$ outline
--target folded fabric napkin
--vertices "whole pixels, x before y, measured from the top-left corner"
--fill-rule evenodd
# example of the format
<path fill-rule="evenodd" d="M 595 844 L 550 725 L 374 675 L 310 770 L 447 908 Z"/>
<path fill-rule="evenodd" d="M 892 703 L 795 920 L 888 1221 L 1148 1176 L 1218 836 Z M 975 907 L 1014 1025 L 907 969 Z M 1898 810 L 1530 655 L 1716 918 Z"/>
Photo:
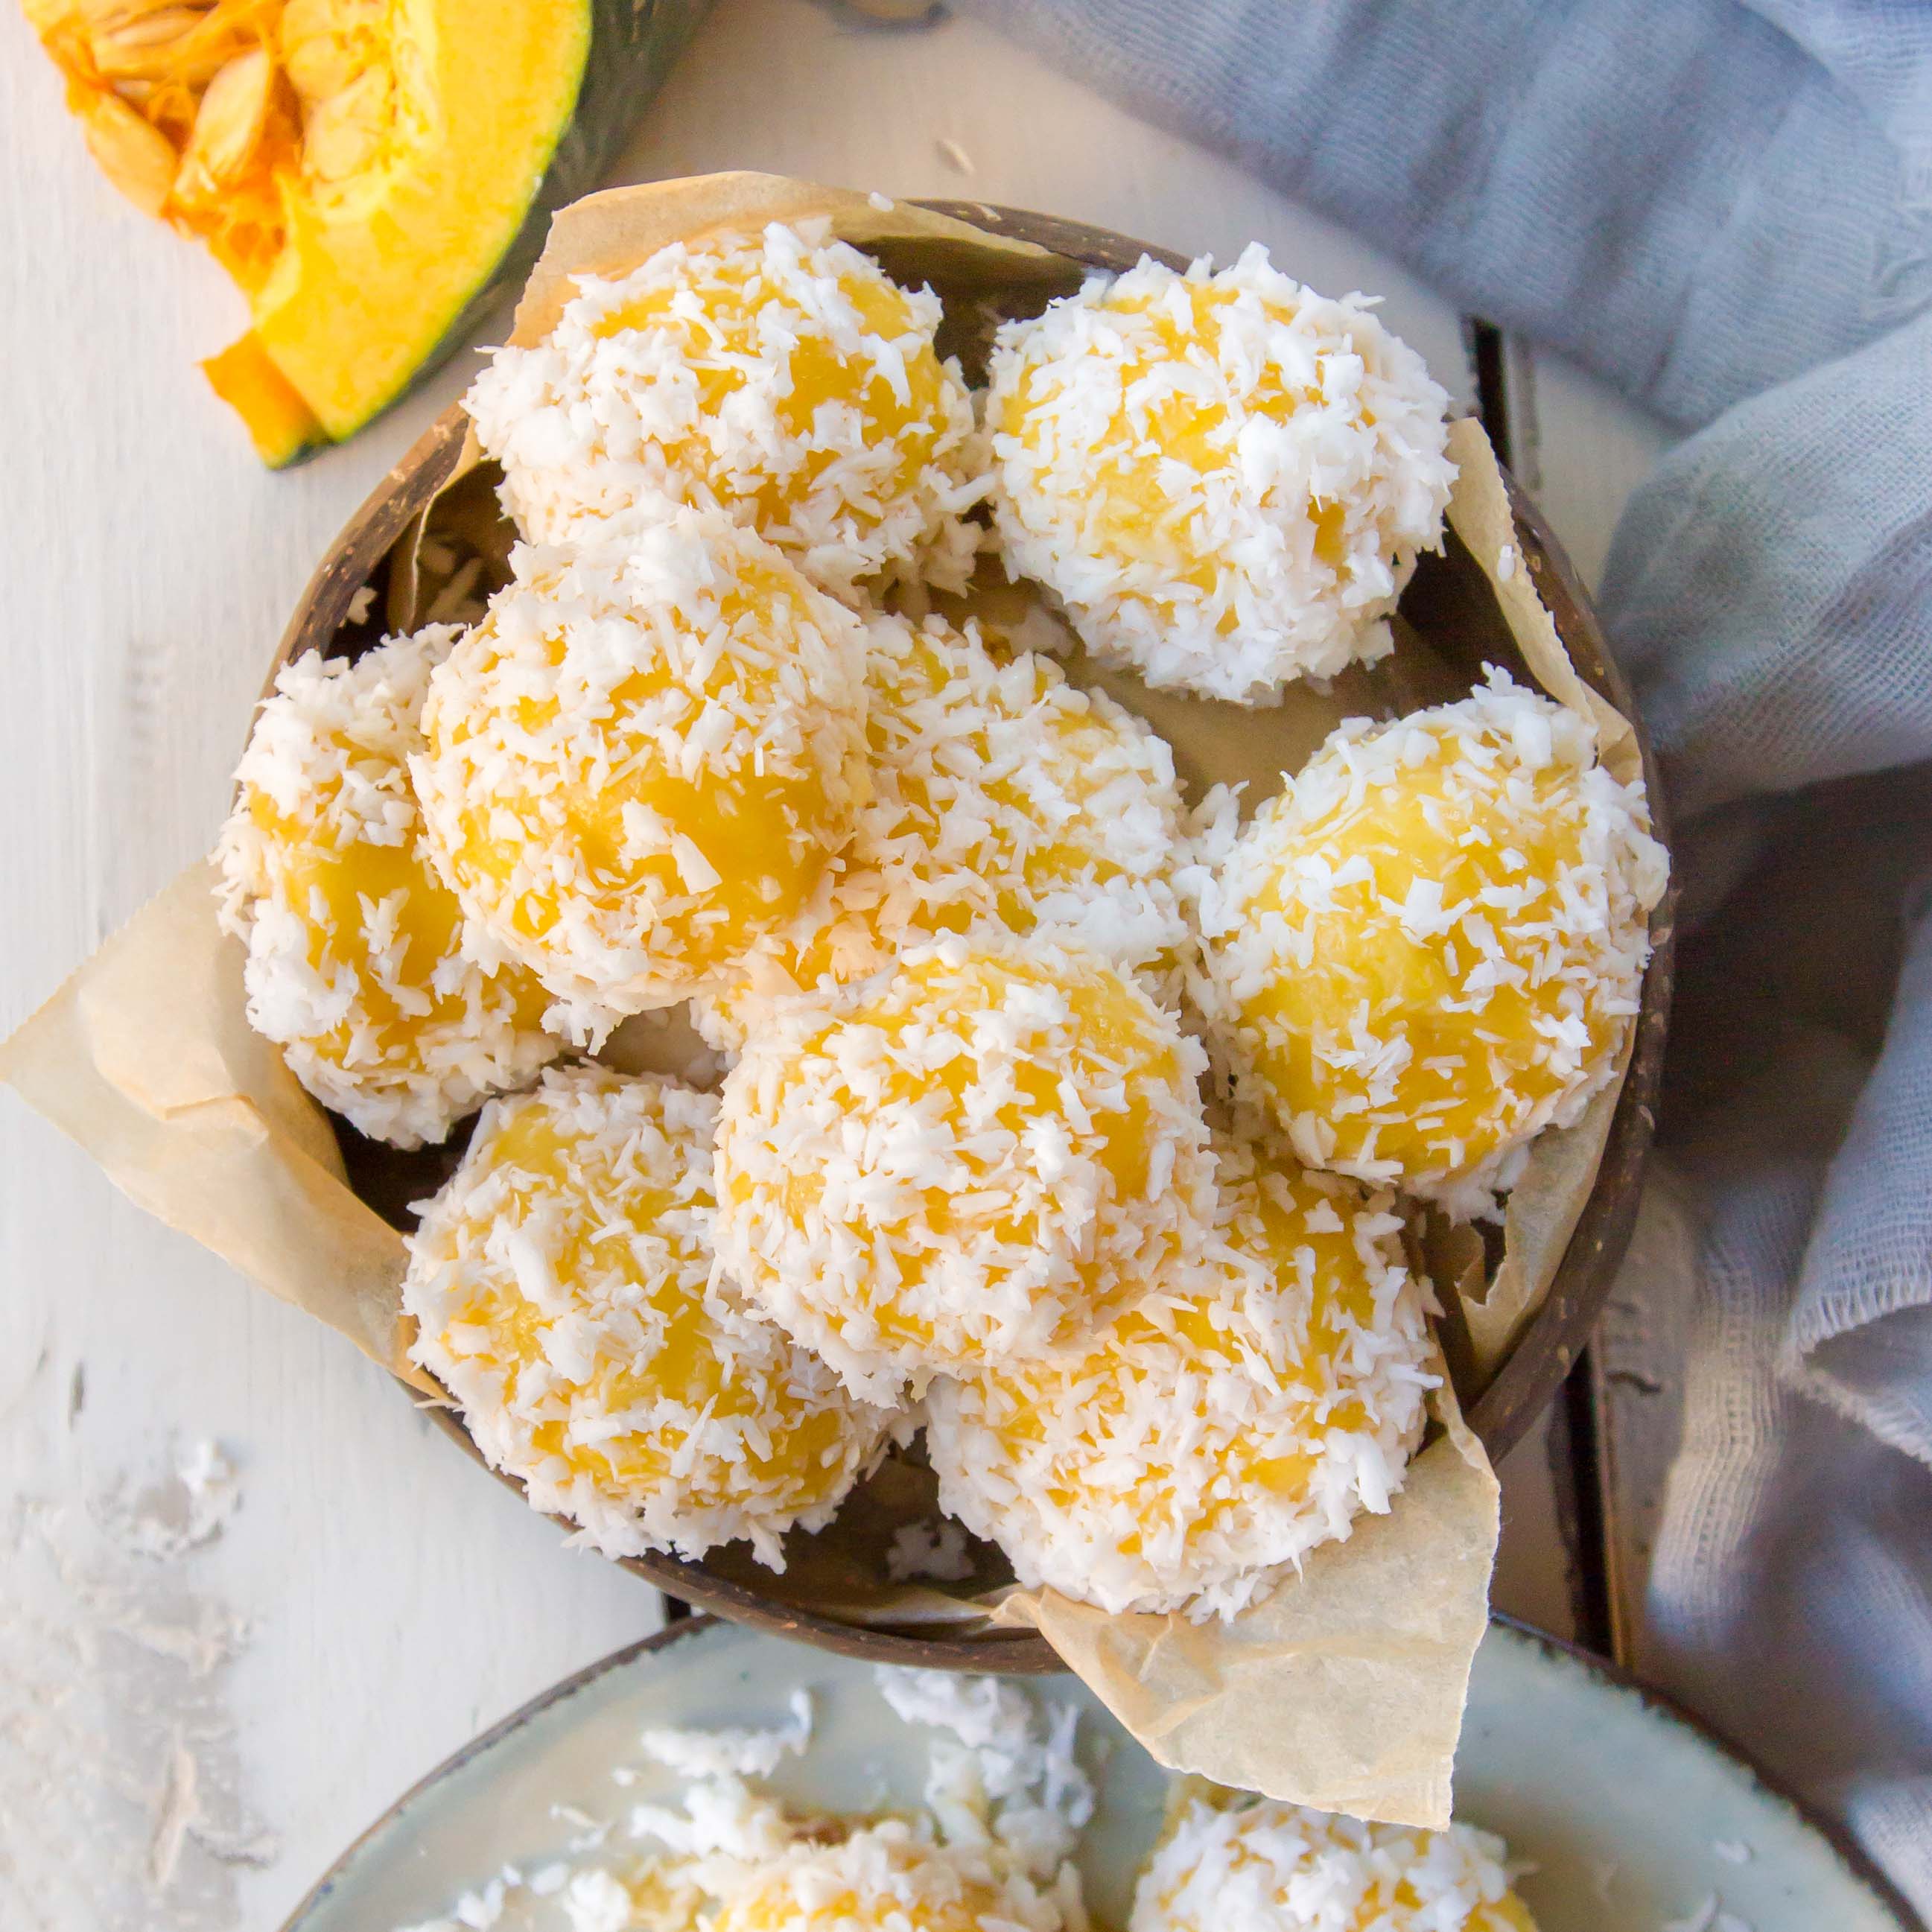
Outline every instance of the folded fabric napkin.
<path fill-rule="evenodd" d="M 1814 1800 L 1838 1810 L 1922 1913 L 1932 1917 L 1932 5 L 1916 0 L 958 0 L 1157 122 L 1238 157 L 1281 189 L 1389 249 L 1458 303 L 1573 355 L 1690 434 L 1633 497 L 1606 568 L 1602 612 L 1665 757 L 1686 900 L 1667 1106 L 1630 1294 L 1685 1336 L 1684 1419 L 1652 1574 L 1640 1664 Z"/>

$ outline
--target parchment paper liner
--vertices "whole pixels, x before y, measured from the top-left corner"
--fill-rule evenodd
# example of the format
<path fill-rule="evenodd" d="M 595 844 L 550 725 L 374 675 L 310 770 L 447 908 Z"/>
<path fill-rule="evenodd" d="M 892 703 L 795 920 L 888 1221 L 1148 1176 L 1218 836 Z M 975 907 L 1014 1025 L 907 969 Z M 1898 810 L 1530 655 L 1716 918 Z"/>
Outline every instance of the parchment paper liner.
<path fill-rule="evenodd" d="M 966 1598 L 929 1586 L 886 1584 L 877 1559 L 892 1526 L 930 1508 L 930 1477 L 912 1464 L 892 1464 L 831 1528 L 795 1550 L 783 1596 L 814 1581 L 820 1604 L 856 1623 L 1034 1624 L 1161 1762 L 1322 1808 L 1438 1828 L 1449 1819 L 1450 1777 L 1472 1654 L 1482 1630 L 1498 1520 L 1495 1478 L 1445 1386 L 1428 1441 L 1388 1515 L 1362 1518 L 1348 1540 L 1312 1552 L 1299 1575 L 1229 1627 L 1170 1617 L 1109 1617 L 1054 1594 L 996 1587 Z M 440 1392 L 406 1360 L 402 1238 L 350 1191 L 330 1124 L 244 1018 L 241 946 L 218 929 L 211 864 L 202 862 L 160 894 L 0 1048 L 0 1076 L 91 1153 L 124 1192 L 276 1294 L 345 1334 L 374 1360 L 432 1396 Z M 741 173 L 611 191 L 562 211 L 518 310 L 514 340 L 541 337 L 580 272 L 620 272 L 668 241 L 708 230 L 820 217 L 900 274 L 929 280 L 947 299 L 951 348 L 973 366 L 999 313 L 1031 312 L 1078 276 L 1061 258 L 928 212 L 781 178 Z M 1545 1294 L 1595 1177 L 1616 1095 L 1613 1084 L 1572 1130 L 1544 1137 L 1508 1205 L 1500 1264 L 1484 1294 L 1480 1240 L 1438 1226 L 1420 1241 L 1482 1379 Z M 1172 698 L 1079 664 L 1074 674 L 1108 686 L 1170 736 L 1184 774 L 1256 777 L 1258 796 L 1351 712 L 1391 715 L 1466 688 L 1405 625 L 1385 664 L 1258 712 Z M 1480 428 L 1460 421 L 1451 430 L 1460 472 L 1449 524 L 1487 578 L 1525 664 L 1550 694 L 1596 719 L 1606 766 L 1626 779 L 1641 770 L 1631 728 L 1579 679 L 1525 570 L 1502 562 L 1516 541 L 1503 483 Z M 410 623 L 420 601 L 416 549 L 434 506 L 392 554 L 391 621 Z M 1025 615 L 997 586 L 982 601 L 989 626 Z M 450 487 L 476 462 L 468 446 Z"/>

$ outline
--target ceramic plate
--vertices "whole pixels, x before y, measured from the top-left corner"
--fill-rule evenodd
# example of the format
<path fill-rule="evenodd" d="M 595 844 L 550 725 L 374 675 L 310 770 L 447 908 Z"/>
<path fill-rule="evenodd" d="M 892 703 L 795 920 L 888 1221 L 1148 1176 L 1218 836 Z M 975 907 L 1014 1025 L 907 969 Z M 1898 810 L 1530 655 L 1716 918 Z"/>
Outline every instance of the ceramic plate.
<path fill-rule="evenodd" d="M 1694 1727 L 1579 1655 L 1522 1628 L 1496 1623 L 1479 1651 L 1458 1773 L 1457 1814 L 1504 1834 L 1515 1855 L 1537 1868 L 1520 1887 L 1543 1932 L 1919 1932 L 1816 1827 Z M 472 1743 L 406 1796 L 351 1848 L 289 1922 L 284 1932 L 382 1932 L 438 1917 L 508 1861 L 530 1870 L 560 1852 L 586 1819 L 620 1819 L 633 1802 L 673 1796 L 678 1780 L 644 1762 L 638 1735 L 646 1725 L 760 1726 L 782 1723 L 794 1689 L 811 1691 L 816 1720 L 812 1744 L 766 1783 L 808 1808 L 860 1811 L 919 1802 L 930 1733 L 901 1724 L 878 1695 L 872 1667 L 706 1618 L 682 1623 L 568 1680 Z M 1081 1705 L 1082 1750 L 1101 1800 L 1082 1854 L 1090 1904 L 1102 1925 L 1124 1923 L 1134 1872 L 1161 1819 L 1165 1777 L 1070 1676 L 1031 1680 L 1027 1694 L 1045 1702 Z M 620 1787 L 611 1772 L 632 1767 L 635 1780 Z"/>

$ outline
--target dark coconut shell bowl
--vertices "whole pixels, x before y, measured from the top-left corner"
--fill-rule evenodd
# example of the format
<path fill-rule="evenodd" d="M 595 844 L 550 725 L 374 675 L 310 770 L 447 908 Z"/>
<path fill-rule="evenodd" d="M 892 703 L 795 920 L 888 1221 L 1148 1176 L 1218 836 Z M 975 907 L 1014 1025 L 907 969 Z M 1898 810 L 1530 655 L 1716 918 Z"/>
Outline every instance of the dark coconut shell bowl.
<path fill-rule="evenodd" d="M 1036 1633 L 994 1626 L 984 1601 L 1012 1576 L 997 1550 L 971 1544 L 972 1574 L 946 1584 L 894 1582 L 887 1562 L 896 1529 L 934 1514 L 933 1481 L 915 1450 L 893 1456 L 818 1536 L 790 1538 L 784 1574 L 764 1570 L 742 1545 L 712 1552 L 700 1562 L 659 1555 L 622 1559 L 623 1566 L 675 1598 L 768 1630 L 877 1661 L 986 1671 L 1034 1673 L 1061 1667 Z M 471 604 L 505 579 L 513 532 L 497 509 L 494 466 L 485 464 L 446 490 L 464 447 L 465 420 L 453 410 L 418 440 L 353 517 L 316 572 L 283 639 L 273 670 L 310 650 L 352 657 L 391 628 L 442 615 L 430 586 L 448 604 Z M 1478 1376 L 1451 1304 L 1442 1336 L 1463 1412 L 1495 1460 L 1518 1442 L 1568 1375 L 1605 1300 L 1630 1236 L 1658 1100 L 1672 984 L 1672 898 L 1652 915 L 1653 955 L 1645 979 L 1630 1060 L 1596 1178 L 1547 1294 L 1492 1375 Z M 1034 314 L 1092 270 L 1124 272 L 1146 254 L 1180 268 L 1184 259 L 1108 231 L 1020 211 L 944 202 L 928 205 L 990 233 L 1036 244 L 1061 259 L 1054 272 L 952 244 L 883 243 L 872 250 L 890 273 L 934 287 L 948 311 L 940 346 L 979 380 L 993 328 L 1008 316 Z M 1423 557 L 1402 599 L 1396 627 L 1466 689 L 1490 662 L 1529 678 L 1485 573 L 1452 534 L 1442 554 Z M 1510 484 L 1519 553 L 1580 676 L 1635 724 L 1660 834 L 1665 832 L 1654 757 L 1584 591 L 1540 514 Z M 406 1154 L 365 1140 L 336 1120 L 352 1185 L 363 1199 L 400 1228 L 414 1225 L 408 1204 L 434 1192 L 461 1155 L 464 1130 L 444 1147 Z M 434 1407 L 426 1412 L 452 1442 L 482 1462 L 458 1411 Z"/>

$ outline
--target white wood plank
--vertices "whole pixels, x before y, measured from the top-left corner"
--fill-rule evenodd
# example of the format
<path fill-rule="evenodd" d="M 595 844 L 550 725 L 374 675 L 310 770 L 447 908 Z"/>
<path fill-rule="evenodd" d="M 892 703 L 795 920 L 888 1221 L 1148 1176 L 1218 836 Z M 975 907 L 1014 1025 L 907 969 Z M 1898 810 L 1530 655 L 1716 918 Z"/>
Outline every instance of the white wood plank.
<path fill-rule="evenodd" d="M 518 1700 L 655 1622 L 655 1598 L 608 1564 L 563 1551 L 554 1532 L 425 1432 L 392 1386 L 351 1352 L 138 1214 L 11 1096 L 0 1102 L 0 1155 L 8 1181 L 0 1229 L 0 1663 L 32 1616 L 82 1624 L 98 1612 L 16 1555 L 28 1504 L 102 1507 L 112 1491 L 157 1476 L 173 1441 L 212 1435 L 235 1453 L 245 1501 L 223 1537 L 180 1567 L 193 1594 L 249 1618 L 254 1634 L 235 1665 L 209 1679 L 218 1728 L 230 1726 L 245 1810 L 279 1836 L 280 1853 L 261 1868 L 224 1868 L 190 1846 L 166 1897 L 146 1897 L 139 1876 L 172 1726 L 206 1706 L 146 1662 L 75 1652 L 74 1698 L 104 1700 L 130 1760 L 112 1834 L 87 1844 L 88 1901 L 44 1919 L 63 1932 L 98 1927 L 274 1924 L 340 1845 L 412 1778 Z M 7 588 L 8 703 L 0 709 L 0 818 L 10 829 L 0 1027 L 9 1026 L 212 835 L 268 652 L 320 549 L 387 465 L 464 381 L 459 367 L 356 443 L 286 476 L 266 476 L 192 367 L 242 326 L 241 304 L 208 262 L 122 204 L 98 176 L 62 109 L 59 84 L 14 9 L 0 9 L 0 249 L 16 270 L 0 287 L 0 409 L 10 459 L 0 475 L 0 566 Z M 757 165 L 910 194 L 970 195 L 1090 218 L 1168 245 L 1229 253 L 1256 236 L 1316 286 L 1380 290 L 1390 320 L 1466 396 L 1456 317 L 1372 251 L 1184 143 L 1150 131 L 964 22 L 910 35 L 864 33 L 797 0 L 740 0 L 719 8 L 628 158 L 634 175 Z M 58 1844 L 62 1814 L 52 1802 L 0 1823 L 0 1852 Z M 110 1582 L 149 1590 L 162 1571 L 107 1552 Z M 0 1857 L 0 1922 L 43 1922 L 9 1901 Z M 68 1421 L 75 1372 L 85 1369 L 86 1400 Z"/>

